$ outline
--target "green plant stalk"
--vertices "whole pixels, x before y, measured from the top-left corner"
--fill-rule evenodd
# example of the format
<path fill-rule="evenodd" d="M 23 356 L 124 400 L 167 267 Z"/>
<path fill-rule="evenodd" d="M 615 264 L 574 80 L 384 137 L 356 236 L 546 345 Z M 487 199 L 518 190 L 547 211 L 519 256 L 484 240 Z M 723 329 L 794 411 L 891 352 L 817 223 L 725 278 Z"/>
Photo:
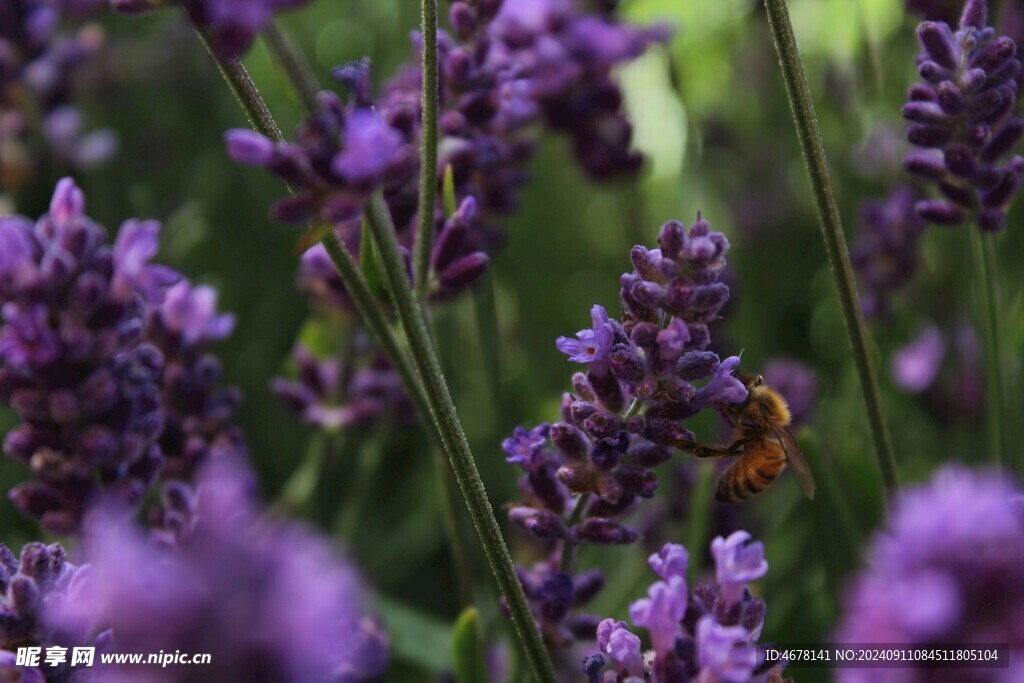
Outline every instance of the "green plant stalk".
<path fill-rule="evenodd" d="M 426 300 L 429 282 L 430 260 L 434 235 L 435 210 L 437 194 L 438 118 L 439 99 L 437 41 L 437 0 L 421 0 L 422 58 L 421 135 L 418 213 L 413 258 L 413 268 L 416 298 L 422 303 Z"/>
<path fill-rule="evenodd" d="M 983 289 L 980 305 L 982 312 L 979 322 L 985 342 L 986 386 L 988 403 L 987 418 L 989 448 L 997 465 L 1001 466 L 1009 454 L 1006 448 L 1008 443 L 1003 431 L 1005 422 L 1010 416 L 1005 414 L 1007 405 L 1003 379 L 1002 346 L 1001 294 L 998 278 L 998 268 L 993 235 L 985 235 L 974 225 L 968 225 L 977 268 L 980 272 Z"/>
<path fill-rule="evenodd" d="M 373 195 L 366 208 L 366 214 L 382 257 L 386 275 L 399 318 L 406 333 L 416 368 L 424 384 L 430 408 L 478 535 L 501 592 L 505 598 L 518 636 L 535 679 L 546 683 L 555 681 L 554 671 L 493 511 L 459 420 L 428 331 L 423 313 L 412 291 L 389 212 L 380 192 Z"/>
<path fill-rule="evenodd" d="M 387 356 L 403 382 L 420 422 L 435 441 L 440 441 L 440 434 L 434 429 L 424 391 L 390 325 L 378 306 L 366 282 L 346 246 L 334 230 L 327 230 L 322 242 L 358 311 L 366 322 L 375 340 Z M 204 32 L 195 27 L 198 34 L 248 119 L 253 129 L 278 142 L 284 141 L 281 131 L 246 69 L 238 60 L 222 61 L 216 57 Z M 459 585 L 460 600 L 465 604 L 471 604 L 469 598 L 472 575 L 458 529 L 455 498 L 448 471 L 439 447 L 435 446 L 430 449 L 435 462 L 442 499 L 442 517 L 450 543 Z"/>
<path fill-rule="evenodd" d="M 883 413 L 878 382 L 870 353 L 868 332 L 862 315 L 852 269 L 838 209 L 830 179 L 825 152 L 809 88 L 790 19 L 786 0 L 764 0 L 799 141 L 812 188 L 820 224 L 833 275 L 835 279 L 848 336 L 851 345 L 878 463 L 887 494 L 891 497 L 899 488 L 898 470 Z"/>
<path fill-rule="evenodd" d="M 286 33 L 280 28 L 276 22 L 271 22 L 263 32 L 263 36 L 270 52 L 275 61 L 281 66 L 296 96 L 306 110 L 312 112 L 318 108 L 317 94 L 320 89 L 303 55 L 299 51 Z"/>

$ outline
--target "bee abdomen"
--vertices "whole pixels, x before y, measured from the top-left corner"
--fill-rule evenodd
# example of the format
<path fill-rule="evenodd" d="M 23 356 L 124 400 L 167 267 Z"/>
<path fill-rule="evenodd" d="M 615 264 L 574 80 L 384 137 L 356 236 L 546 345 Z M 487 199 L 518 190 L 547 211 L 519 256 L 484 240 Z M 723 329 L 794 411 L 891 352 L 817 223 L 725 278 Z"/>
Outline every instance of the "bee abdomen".
<path fill-rule="evenodd" d="M 765 489 L 778 477 L 784 466 L 784 460 L 776 458 L 751 457 L 754 453 L 749 452 L 732 464 L 720 477 L 717 485 L 716 499 L 723 502 L 737 502 L 751 498 Z"/>

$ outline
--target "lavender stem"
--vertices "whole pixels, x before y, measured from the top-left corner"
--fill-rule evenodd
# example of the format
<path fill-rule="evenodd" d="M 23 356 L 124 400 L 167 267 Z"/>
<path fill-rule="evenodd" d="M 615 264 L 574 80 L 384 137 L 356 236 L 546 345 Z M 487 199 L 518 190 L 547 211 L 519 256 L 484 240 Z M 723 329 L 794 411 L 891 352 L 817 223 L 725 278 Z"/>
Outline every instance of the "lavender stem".
<path fill-rule="evenodd" d="M 320 89 L 304 57 L 290 38 L 275 22 L 271 22 L 263 32 L 263 36 L 274 60 L 279 64 L 284 71 L 298 99 L 306 110 L 313 111 L 317 108 L 317 93 Z"/>
<path fill-rule="evenodd" d="M 879 387 L 869 348 L 869 338 L 862 314 L 840 217 L 829 175 L 827 161 L 809 88 L 790 19 L 786 0 L 766 0 L 765 5 L 802 152 L 813 192 L 821 229 L 838 293 L 859 379 L 879 467 L 887 493 L 891 497 L 899 488 L 898 471 L 882 409 Z"/>
<path fill-rule="evenodd" d="M 421 24 L 422 45 L 421 141 L 418 213 L 413 258 L 416 297 L 421 302 L 426 300 L 429 281 L 430 258 L 434 235 L 434 216 L 437 193 L 438 118 L 439 95 L 437 41 L 437 0 L 422 0 Z"/>
<path fill-rule="evenodd" d="M 424 385 L 430 408 L 478 535 L 501 592 L 505 599 L 518 636 L 536 680 L 555 683 L 554 671 L 495 516 L 458 417 L 429 334 L 423 312 L 412 291 L 404 262 L 397 243 L 396 234 L 387 205 L 378 191 L 366 206 L 366 215 L 381 255 L 390 291 L 411 348 L 413 359 Z"/>
<path fill-rule="evenodd" d="M 1003 381 L 1002 346 L 1001 294 L 998 279 L 998 269 L 994 243 L 994 235 L 987 235 L 970 225 L 972 243 L 984 288 L 980 326 L 985 339 L 986 385 L 988 400 L 987 419 L 989 434 L 989 447 L 997 465 L 1001 465 L 1009 454 L 1006 450 L 1007 443 L 1003 431 L 1006 404 Z"/>

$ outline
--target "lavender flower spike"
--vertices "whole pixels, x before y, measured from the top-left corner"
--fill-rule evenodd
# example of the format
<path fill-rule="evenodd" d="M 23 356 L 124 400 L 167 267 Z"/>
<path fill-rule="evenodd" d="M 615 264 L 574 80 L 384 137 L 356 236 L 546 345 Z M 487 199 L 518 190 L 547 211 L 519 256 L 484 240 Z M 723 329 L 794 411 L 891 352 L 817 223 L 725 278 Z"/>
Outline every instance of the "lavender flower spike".
<path fill-rule="evenodd" d="M 599 305 L 594 305 L 591 311 L 593 328 L 578 331 L 576 340 L 562 336 L 556 340 L 556 345 L 560 351 L 568 355 L 570 361 L 578 363 L 598 363 L 605 360 L 611 348 L 614 332 L 605 309 Z"/>
<path fill-rule="evenodd" d="M 1024 170 L 1024 158 L 1011 154 L 1024 132 L 1024 121 L 1014 114 L 1017 97 L 1017 77 L 1021 69 L 1015 42 L 987 26 L 987 0 L 967 0 L 957 32 L 943 21 L 925 21 L 919 26 L 918 35 L 923 49 L 917 59 L 918 71 L 924 82 L 911 86 L 902 114 L 911 124 L 907 130 L 908 141 L 926 151 L 913 153 L 906 158 L 905 166 L 908 171 L 937 186 L 944 198 L 917 202 L 917 212 L 927 221 L 951 226 L 969 219 L 985 231 L 1001 231 L 1005 225 L 1005 214 L 1012 198 L 1019 188 Z"/>
<path fill-rule="evenodd" d="M 150 261 L 157 248 L 157 224 L 128 221 L 123 225 L 113 249 L 103 245 L 104 231 L 84 214 L 84 196 L 69 178 L 58 182 L 49 213 L 35 222 L 19 216 L 0 218 L 0 243 L 9 247 L 0 258 L 0 302 L 3 324 L 0 328 L 0 399 L 14 409 L 23 423 L 8 433 L 2 448 L 8 455 L 29 465 L 35 480 L 15 487 L 9 494 L 16 506 L 54 533 L 75 533 L 87 506 L 101 497 L 114 497 L 129 506 L 139 502 L 164 459 L 157 441 L 165 427 L 159 391 L 164 355 L 144 339 L 147 307 L 157 304 L 163 290 L 177 274 Z"/>

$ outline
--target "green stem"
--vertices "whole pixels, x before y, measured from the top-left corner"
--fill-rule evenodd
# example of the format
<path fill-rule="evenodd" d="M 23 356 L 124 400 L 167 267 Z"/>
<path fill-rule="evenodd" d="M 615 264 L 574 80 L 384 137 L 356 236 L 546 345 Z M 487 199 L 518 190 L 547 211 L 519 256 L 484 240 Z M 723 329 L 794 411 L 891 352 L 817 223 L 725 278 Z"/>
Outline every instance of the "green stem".
<path fill-rule="evenodd" d="M 421 423 L 433 439 L 440 441 L 440 434 L 433 429 L 426 397 L 404 351 L 346 246 L 334 230 L 330 228 L 322 241 L 359 313 L 367 324 L 375 340 L 387 356 L 400 377 Z M 278 142 L 284 141 L 281 131 L 246 69 L 238 60 L 222 61 L 214 53 L 206 36 L 196 27 L 197 32 L 255 130 Z M 458 528 L 454 493 L 446 465 L 438 447 L 430 448 L 438 473 L 438 483 L 442 498 L 442 517 L 450 543 L 459 583 L 460 598 L 466 604 L 472 574 Z"/>
<path fill-rule="evenodd" d="M 713 500 L 712 493 L 715 487 L 715 469 L 712 463 L 708 462 L 698 466 L 696 480 L 691 491 L 691 498 L 686 521 L 688 531 L 685 546 L 689 553 L 691 560 L 691 567 L 695 575 L 700 575 L 703 569 L 703 561 L 705 550 L 707 546 L 707 534 L 712 512 Z"/>
<path fill-rule="evenodd" d="M 450 395 L 428 332 L 423 313 L 413 294 L 390 215 L 383 198 L 378 191 L 371 199 L 366 209 L 366 214 L 381 255 L 391 294 L 410 345 L 414 362 L 425 387 L 430 408 L 478 535 L 501 592 L 506 600 L 511 617 L 535 679 L 553 683 L 555 679 L 554 671 L 488 498 Z"/>
<path fill-rule="evenodd" d="M 377 436 L 359 450 L 350 488 L 344 504 L 337 512 L 334 528 L 337 533 L 343 538 L 351 540 L 362 517 L 363 508 L 365 504 L 381 460 L 381 438 Z"/>
<path fill-rule="evenodd" d="M 317 94 L 320 88 L 309 66 L 304 57 L 287 34 L 275 22 L 271 22 L 263 32 L 263 36 L 274 59 L 284 71 L 298 99 L 306 110 L 312 112 L 318 108 Z"/>
<path fill-rule="evenodd" d="M 869 349 L 869 338 L 860 308 L 857 291 L 840 217 L 829 175 L 825 152 L 807 80 L 791 24 L 786 0 L 764 0 L 799 140 L 813 192 L 821 229 L 838 293 L 859 379 L 879 467 L 887 493 L 891 497 L 899 488 L 897 467 L 883 413 L 878 383 Z"/>
<path fill-rule="evenodd" d="M 579 544 L 570 545 L 568 541 L 563 540 L 560 558 L 560 567 L 562 572 L 575 573 L 577 562 L 579 548 Z M 589 502 L 590 493 L 582 493 L 577 500 L 566 526 L 570 528 L 579 524 L 583 517 L 583 513 Z"/>
<path fill-rule="evenodd" d="M 422 63 L 421 136 L 418 217 L 414 248 L 413 270 L 415 278 L 415 291 L 417 299 L 423 303 L 426 299 L 429 280 L 430 258 L 433 240 L 437 191 L 438 110 L 437 8 L 437 0 L 422 0 L 421 24 L 422 34 Z"/>
<path fill-rule="evenodd" d="M 323 469 L 332 436 L 321 431 L 315 431 L 312 436 L 308 445 L 306 455 L 282 487 L 273 508 L 289 513 L 301 513 L 308 510 L 318 483 L 323 475 Z"/>
<path fill-rule="evenodd" d="M 1003 431 L 1004 420 L 1010 417 L 1005 414 L 1006 403 L 1004 389 L 1002 359 L 1002 345 L 1001 294 L 998 279 L 998 268 L 993 236 L 985 235 L 974 225 L 969 225 L 972 244 L 984 289 L 980 304 L 983 312 L 980 316 L 980 326 L 985 342 L 986 374 L 986 385 L 988 401 L 987 422 L 989 437 L 989 448 L 997 465 L 1002 465 L 1009 454 L 1006 449 L 1007 443 Z"/>

